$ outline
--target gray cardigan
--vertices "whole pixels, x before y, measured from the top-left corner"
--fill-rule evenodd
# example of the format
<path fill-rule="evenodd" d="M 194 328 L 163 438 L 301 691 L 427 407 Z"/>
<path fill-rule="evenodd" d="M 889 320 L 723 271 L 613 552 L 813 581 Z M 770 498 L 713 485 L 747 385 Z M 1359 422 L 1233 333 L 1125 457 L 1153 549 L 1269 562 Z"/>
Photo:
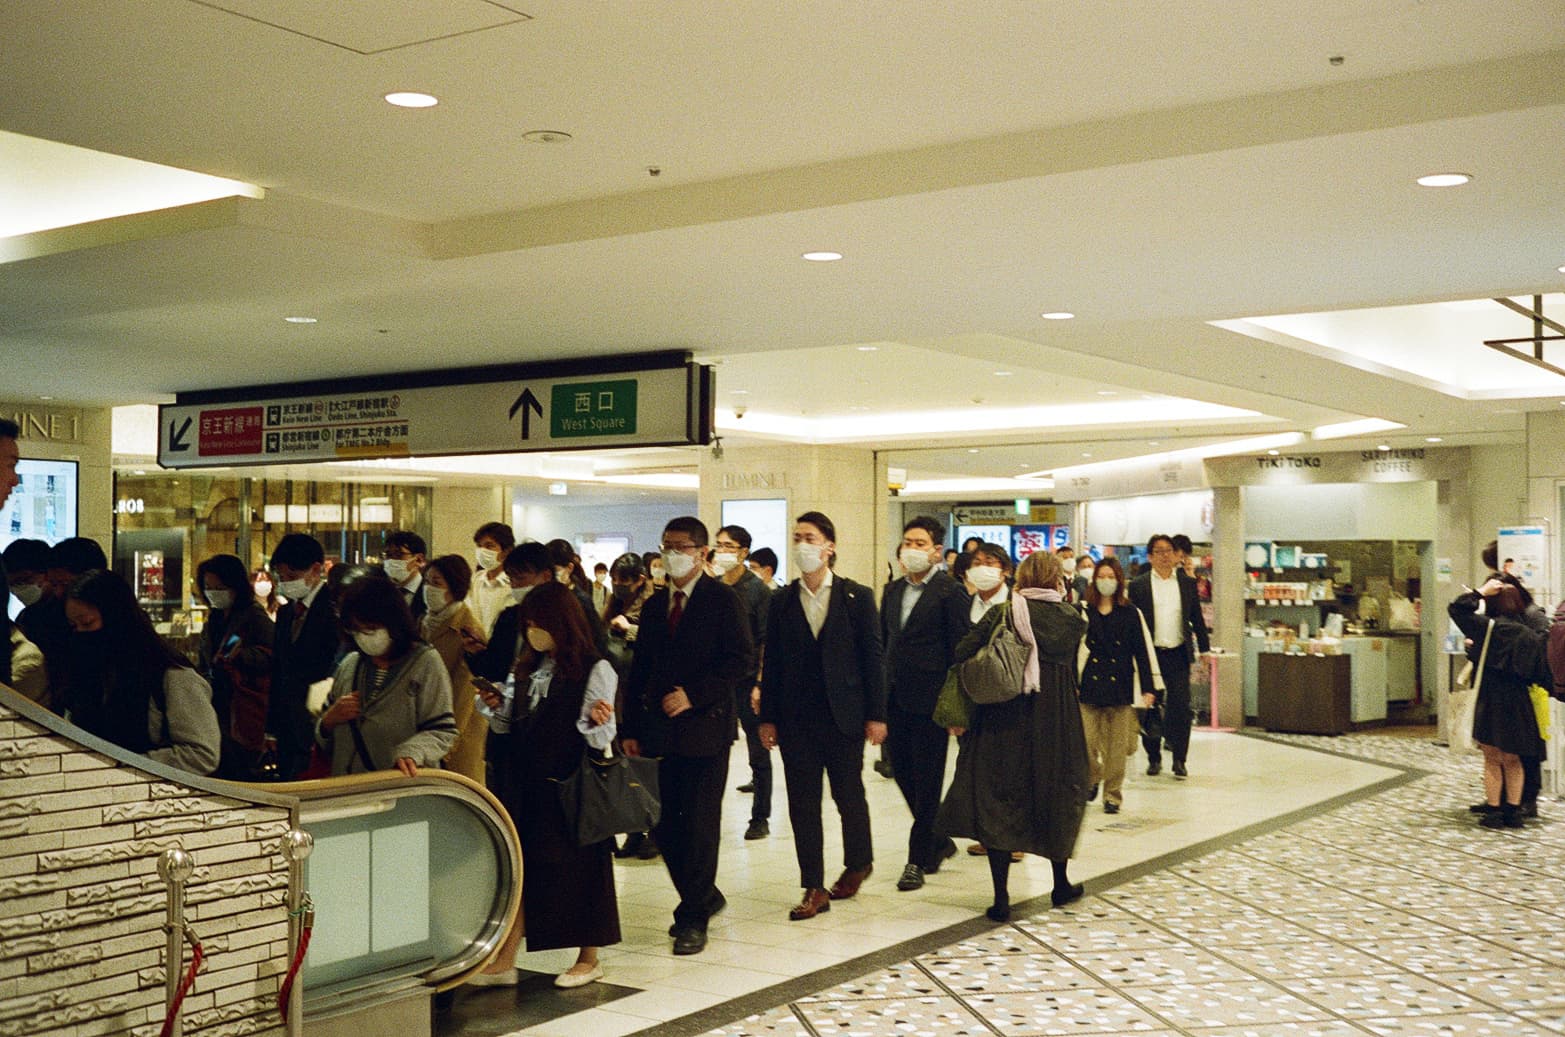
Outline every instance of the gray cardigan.
<path fill-rule="evenodd" d="M 392 768 L 398 758 L 409 757 L 419 767 L 437 767 L 456 740 L 458 732 L 452 711 L 452 694 L 448 672 L 438 652 L 421 641 L 411 647 L 408 657 L 397 664 L 386 686 L 369 694 L 366 674 L 371 665 L 358 651 L 349 653 L 339 664 L 323 712 L 339 698 L 361 688 L 361 715 L 356 722 L 374 767 L 368 769 L 358 757 L 350 723 L 340 724 L 329 732 L 323 730 L 317 719 L 316 740 L 331 752 L 333 776 Z"/>
<path fill-rule="evenodd" d="M 192 668 L 176 666 L 166 670 L 163 687 L 166 711 L 166 741 L 165 736 L 165 712 L 159 708 L 155 697 L 148 702 L 148 729 L 153 745 L 146 755 L 155 761 L 199 775 L 211 775 L 218 767 L 222 733 L 211 701 L 212 692 L 209 683 Z"/>

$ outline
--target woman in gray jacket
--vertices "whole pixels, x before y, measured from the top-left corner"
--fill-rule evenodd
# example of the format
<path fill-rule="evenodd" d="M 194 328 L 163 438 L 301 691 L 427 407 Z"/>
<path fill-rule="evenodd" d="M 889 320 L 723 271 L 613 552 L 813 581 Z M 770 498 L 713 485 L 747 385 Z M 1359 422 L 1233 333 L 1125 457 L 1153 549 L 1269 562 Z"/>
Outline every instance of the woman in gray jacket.
<path fill-rule="evenodd" d="M 452 711 L 451 684 L 445 664 L 434 648 L 419 639 L 419 630 L 398 586 L 378 574 L 349 584 L 339 604 L 342 627 L 352 637 L 356 648 L 340 662 L 317 731 L 317 741 L 331 753 L 333 776 L 394 768 L 411 777 L 419 767 L 437 767 L 457 738 L 458 730 Z"/>

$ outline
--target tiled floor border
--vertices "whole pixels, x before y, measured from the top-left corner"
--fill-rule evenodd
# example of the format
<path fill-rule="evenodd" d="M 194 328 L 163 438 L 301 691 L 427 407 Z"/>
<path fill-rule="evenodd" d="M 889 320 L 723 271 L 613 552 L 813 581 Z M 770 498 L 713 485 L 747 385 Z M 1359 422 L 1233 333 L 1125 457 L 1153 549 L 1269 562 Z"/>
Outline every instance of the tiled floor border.
<path fill-rule="evenodd" d="M 956 923 L 831 967 L 813 972 L 669 1021 L 653 1023 L 633 1034 L 656 1034 L 660 1037 L 696 1037 L 716 1028 L 792 1002 L 882 968 L 893 966 L 1010 923 L 994 923 L 980 914 L 968 921 Z M 1187 862 L 1429 776 L 1433 772 L 1380 759 L 1272 737 L 1260 732 L 1238 731 L 1236 735 L 1374 765 L 1400 773 L 1319 802 L 1147 860 L 1089 880 L 1089 894 L 1099 894 L 1149 874 Z M 1013 919 L 1021 919 L 1050 906 L 1047 893 L 1013 904 Z"/>

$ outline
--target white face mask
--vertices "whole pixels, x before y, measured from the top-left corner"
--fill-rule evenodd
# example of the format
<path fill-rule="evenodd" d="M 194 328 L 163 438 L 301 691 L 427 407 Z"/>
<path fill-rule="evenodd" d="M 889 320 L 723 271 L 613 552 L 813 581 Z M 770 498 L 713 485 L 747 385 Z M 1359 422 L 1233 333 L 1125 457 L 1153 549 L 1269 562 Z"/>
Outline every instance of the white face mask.
<path fill-rule="evenodd" d="M 446 589 L 432 586 L 426 582 L 423 587 L 422 592 L 426 604 L 430 612 L 439 612 L 449 604 L 449 596 Z"/>
<path fill-rule="evenodd" d="M 268 581 L 259 581 L 254 584 L 254 591 L 256 596 L 264 601 L 269 597 L 273 589 L 272 583 Z"/>
<path fill-rule="evenodd" d="M 555 567 L 555 577 L 558 583 L 568 585 L 571 583 L 571 569 L 566 567 Z"/>
<path fill-rule="evenodd" d="M 1076 575 L 1090 582 L 1093 578 L 1094 567 L 1090 566 L 1082 566 L 1077 569 Z"/>
<path fill-rule="evenodd" d="M 713 567 L 721 574 L 727 574 L 739 565 L 739 555 L 735 552 L 729 552 L 719 551 L 713 555 Z"/>
<path fill-rule="evenodd" d="M 367 656 L 376 657 L 384 656 L 389 650 L 392 644 L 392 639 L 388 630 L 381 628 L 376 630 L 355 632 L 353 636 L 356 644 L 362 654 Z"/>
<path fill-rule="evenodd" d="M 388 578 L 398 584 L 406 583 L 410 576 L 408 560 L 388 558 L 383 561 L 383 570 Z"/>
<path fill-rule="evenodd" d="M 665 575 L 664 568 L 660 565 L 655 565 L 650 568 L 650 577 L 655 581 L 660 581 L 664 579 Z"/>
<path fill-rule="evenodd" d="M 662 557 L 664 569 L 674 581 L 681 581 L 689 575 L 695 568 L 697 564 L 696 560 L 688 554 L 681 551 L 664 551 Z"/>
<path fill-rule="evenodd" d="M 793 545 L 792 553 L 796 567 L 803 573 L 812 574 L 820 570 L 825 563 L 823 546 L 806 542 L 798 542 Z"/>
<path fill-rule="evenodd" d="M 995 589 L 1003 582 L 1004 574 L 998 566 L 971 566 L 967 573 L 967 578 L 978 591 L 987 592 Z"/>
<path fill-rule="evenodd" d="M 532 589 L 531 585 L 526 586 L 512 587 L 510 592 L 513 600 L 517 604 L 521 603 Z"/>
<path fill-rule="evenodd" d="M 204 597 L 211 608 L 217 610 L 227 610 L 233 605 L 234 594 L 231 590 L 210 590 L 204 591 Z"/>
<path fill-rule="evenodd" d="M 486 570 L 493 569 L 499 562 L 499 552 L 493 549 L 481 547 L 476 549 L 475 555 L 478 568 Z"/>
<path fill-rule="evenodd" d="M 1098 578 L 1094 583 L 1100 595 L 1110 597 L 1114 595 L 1118 586 L 1118 582 L 1116 578 L 1112 576 Z"/>
<path fill-rule="evenodd" d="M 556 645 L 554 640 L 548 632 L 537 627 L 528 627 L 525 634 L 528 644 L 536 651 L 542 653 L 552 653 L 555 649 Z"/>
<path fill-rule="evenodd" d="M 907 572 L 914 575 L 921 574 L 929 570 L 933 564 L 927 552 L 920 549 L 909 547 L 905 547 L 900 550 L 899 559 L 902 565 Z"/>
<path fill-rule="evenodd" d="M 278 592 L 290 601 L 301 601 L 308 595 L 310 588 L 306 581 L 302 579 L 283 580 L 278 583 Z"/>
<path fill-rule="evenodd" d="M 1075 573 L 1076 563 L 1074 556 L 1070 558 L 1064 558 L 1060 559 L 1061 566 L 1064 573 L 1069 574 Z"/>
<path fill-rule="evenodd" d="M 9 589 L 25 607 L 35 604 L 41 598 L 43 591 L 42 586 L 35 584 L 13 584 Z"/>

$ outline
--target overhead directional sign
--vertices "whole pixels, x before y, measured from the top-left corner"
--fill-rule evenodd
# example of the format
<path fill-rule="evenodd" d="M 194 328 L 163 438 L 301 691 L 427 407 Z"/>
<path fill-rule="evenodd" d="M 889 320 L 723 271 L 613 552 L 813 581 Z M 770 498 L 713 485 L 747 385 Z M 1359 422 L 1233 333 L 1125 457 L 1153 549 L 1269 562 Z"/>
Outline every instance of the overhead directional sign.
<path fill-rule="evenodd" d="M 590 362 L 433 372 L 181 394 L 174 404 L 160 406 L 159 462 L 166 468 L 303 463 L 348 459 L 569 450 L 710 443 L 712 433 L 713 373 L 683 353 L 632 356 Z"/>

